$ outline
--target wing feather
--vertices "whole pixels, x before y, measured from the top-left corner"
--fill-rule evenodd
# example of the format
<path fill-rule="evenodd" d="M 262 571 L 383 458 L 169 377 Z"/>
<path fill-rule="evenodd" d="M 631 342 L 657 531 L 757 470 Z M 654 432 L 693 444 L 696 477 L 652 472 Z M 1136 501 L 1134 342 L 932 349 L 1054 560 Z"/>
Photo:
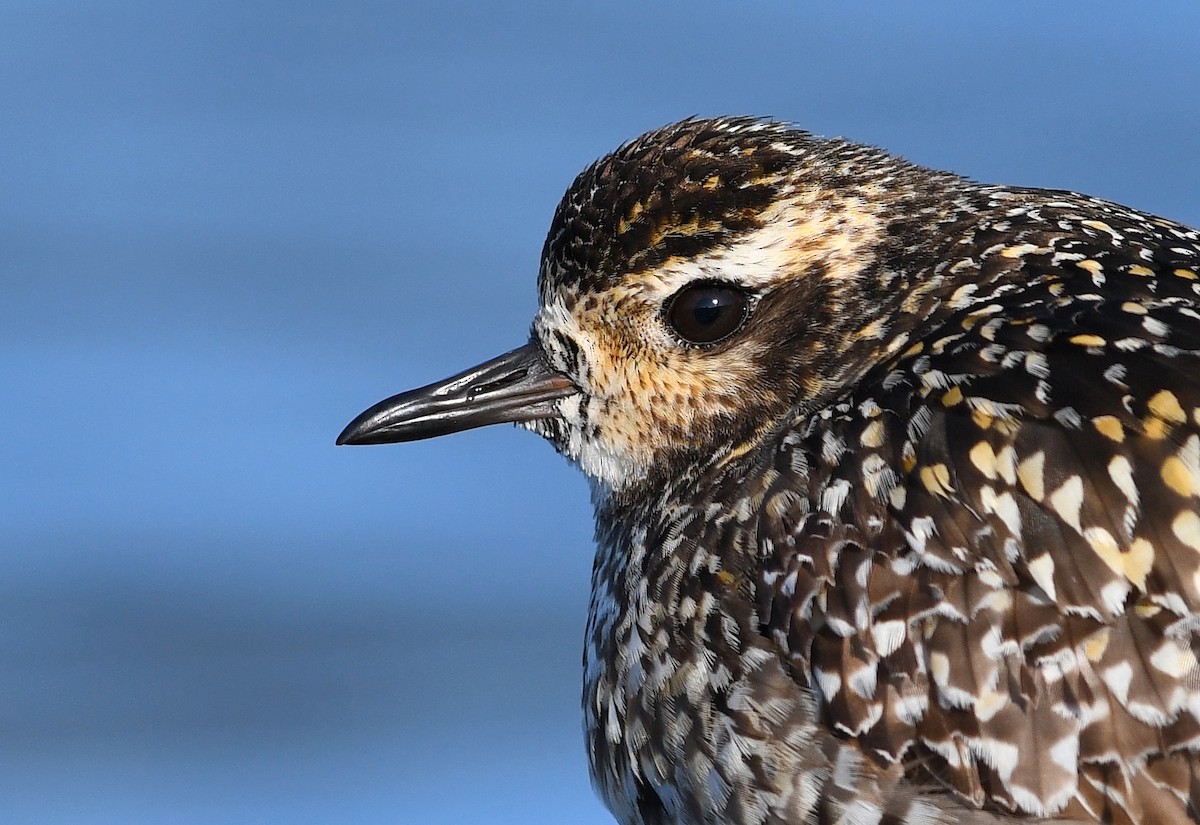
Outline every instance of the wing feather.
<path fill-rule="evenodd" d="M 1127 295 L 1084 303 L 1032 301 L 985 324 L 968 319 L 887 366 L 882 378 L 839 404 L 797 422 L 796 437 L 783 440 L 776 460 L 775 507 L 759 525 L 765 572 L 758 596 L 764 623 L 803 680 L 807 673 L 829 728 L 883 764 L 899 762 L 911 780 L 951 789 L 973 805 L 1012 812 L 1138 822 L 1184 822 L 1195 816 L 1200 710 L 1200 319 L 1181 296 L 1163 301 L 1141 285 Z M 850 448 L 837 455 L 822 454 L 818 441 L 832 432 Z M 838 489 L 840 506 L 822 511 L 796 502 L 825 502 L 828 489 Z"/>

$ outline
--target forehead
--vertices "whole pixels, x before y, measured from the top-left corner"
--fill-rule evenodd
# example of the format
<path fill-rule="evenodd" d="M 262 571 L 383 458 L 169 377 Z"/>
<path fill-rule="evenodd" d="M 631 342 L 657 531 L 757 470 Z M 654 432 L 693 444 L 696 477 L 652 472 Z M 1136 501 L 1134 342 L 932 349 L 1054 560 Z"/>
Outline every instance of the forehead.
<path fill-rule="evenodd" d="M 593 164 L 579 175 L 558 206 L 544 247 L 539 285 L 544 304 L 554 295 L 570 300 L 575 294 L 604 292 L 625 276 L 659 267 L 673 257 L 690 258 L 731 242 L 735 237 L 762 227 L 762 211 L 791 188 L 790 172 L 812 140 L 805 132 L 749 119 L 689 120 L 647 134 Z"/>

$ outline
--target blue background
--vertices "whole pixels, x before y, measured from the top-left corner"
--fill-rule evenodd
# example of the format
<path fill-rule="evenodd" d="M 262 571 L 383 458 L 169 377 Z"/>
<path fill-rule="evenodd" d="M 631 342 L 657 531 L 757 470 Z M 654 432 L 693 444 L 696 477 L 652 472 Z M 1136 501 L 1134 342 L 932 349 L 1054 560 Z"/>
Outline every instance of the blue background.
<path fill-rule="evenodd" d="M 435 379 L 523 342 L 535 304 L 534 276 L 544 232 L 560 193 L 585 164 L 637 133 L 689 114 L 773 114 L 824 134 L 843 134 L 985 180 L 1078 189 L 1200 224 L 1200 4 L 1083 2 L 812 4 L 758 2 L 300 2 L 116 3 L 7 0 L 0 7 L 0 820 L 6 822 L 607 823 L 589 787 L 578 723 L 579 659 L 591 557 L 590 513 L 585 482 L 533 436 L 503 427 L 402 447 L 336 450 L 333 437 L 359 410 L 390 393 Z"/>

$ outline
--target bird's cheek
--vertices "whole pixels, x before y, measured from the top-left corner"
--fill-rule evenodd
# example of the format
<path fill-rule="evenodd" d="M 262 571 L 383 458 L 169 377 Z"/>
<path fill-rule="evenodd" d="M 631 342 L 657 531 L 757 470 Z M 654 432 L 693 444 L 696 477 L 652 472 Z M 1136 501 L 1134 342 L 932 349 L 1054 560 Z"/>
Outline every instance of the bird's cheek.
<path fill-rule="evenodd" d="M 585 396 L 581 394 L 575 394 L 562 399 L 558 403 L 558 409 L 559 415 L 568 428 L 575 430 L 582 430 L 586 419 L 584 412 L 585 404 Z"/>
<path fill-rule="evenodd" d="M 564 454 L 575 462 L 588 477 L 605 489 L 618 490 L 645 476 L 651 463 L 652 456 L 649 447 L 653 439 L 636 417 L 614 406 L 611 401 L 589 398 L 576 413 L 567 412 L 571 422 L 568 426 L 569 434 L 563 449 Z"/>

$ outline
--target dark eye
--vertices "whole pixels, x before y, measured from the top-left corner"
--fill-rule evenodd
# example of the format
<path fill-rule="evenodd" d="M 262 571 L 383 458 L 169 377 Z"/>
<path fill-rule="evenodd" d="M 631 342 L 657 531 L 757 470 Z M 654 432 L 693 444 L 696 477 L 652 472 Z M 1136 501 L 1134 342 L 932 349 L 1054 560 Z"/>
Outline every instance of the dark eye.
<path fill-rule="evenodd" d="M 667 311 L 667 319 L 672 330 L 685 341 L 694 344 L 712 344 L 724 339 L 740 329 L 748 317 L 749 299 L 744 291 L 728 286 L 710 283 L 686 287 L 673 297 Z"/>

